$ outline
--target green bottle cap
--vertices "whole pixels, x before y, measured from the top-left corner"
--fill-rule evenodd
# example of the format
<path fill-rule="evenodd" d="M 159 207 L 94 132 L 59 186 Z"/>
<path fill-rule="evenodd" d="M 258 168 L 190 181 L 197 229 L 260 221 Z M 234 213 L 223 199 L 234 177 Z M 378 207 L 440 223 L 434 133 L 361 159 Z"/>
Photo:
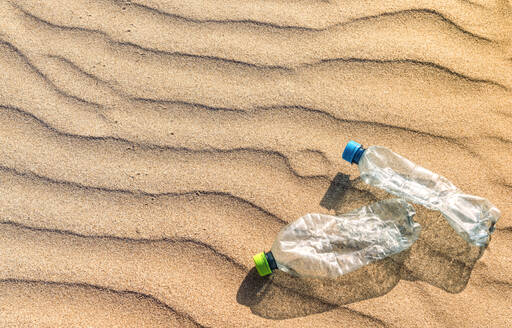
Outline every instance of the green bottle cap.
<path fill-rule="evenodd" d="M 264 251 L 253 256 L 253 261 L 254 259 L 255 266 L 260 276 L 264 276 L 268 275 L 272 273 L 272 271 L 266 257 Z"/>

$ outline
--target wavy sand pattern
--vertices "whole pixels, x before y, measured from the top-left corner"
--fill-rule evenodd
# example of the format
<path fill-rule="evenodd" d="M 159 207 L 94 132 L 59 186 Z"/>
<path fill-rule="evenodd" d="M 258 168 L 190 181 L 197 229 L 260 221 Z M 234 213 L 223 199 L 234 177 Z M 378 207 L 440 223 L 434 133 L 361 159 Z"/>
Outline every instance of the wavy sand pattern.
<path fill-rule="evenodd" d="M 244 326 L 315 327 L 512 327 L 512 263 L 509 256 L 512 245 L 512 31 L 512 1 L 452 0 L 343 1 L 297 0 L 270 1 L 200 0 L 0 1 L 0 327 L 180 327 L 193 326 L 240 327 Z M 332 281 L 293 278 L 279 272 L 266 280 L 255 275 L 250 256 L 270 246 L 278 229 L 307 212 L 342 212 L 389 196 L 360 182 L 356 168 L 344 164 L 339 153 L 350 137 L 365 144 L 382 144 L 445 176 L 467 192 L 487 197 L 503 211 L 489 247 L 485 250 L 467 245 L 437 213 L 418 208 L 417 220 L 424 226 L 420 239 L 408 252 L 389 258 Z"/>

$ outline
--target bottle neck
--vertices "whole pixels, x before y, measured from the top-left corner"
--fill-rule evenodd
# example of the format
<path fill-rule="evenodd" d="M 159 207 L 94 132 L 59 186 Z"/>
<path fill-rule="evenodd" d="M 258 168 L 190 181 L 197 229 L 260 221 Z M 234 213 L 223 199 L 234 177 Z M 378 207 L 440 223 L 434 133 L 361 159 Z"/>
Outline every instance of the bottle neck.
<path fill-rule="evenodd" d="M 359 164 L 359 161 L 366 149 L 362 147 L 360 147 L 356 152 L 354 155 L 352 162 L 356 164 Z"/>
<path fill-rule="evenodd" d="M 265 256 L 269 265 L 269 266 L 272 271 L 277 269 L 277 262 L 276 262 L 274 257 L 271 251 L 270 251 L 266 253 L 265 252 Z"/>

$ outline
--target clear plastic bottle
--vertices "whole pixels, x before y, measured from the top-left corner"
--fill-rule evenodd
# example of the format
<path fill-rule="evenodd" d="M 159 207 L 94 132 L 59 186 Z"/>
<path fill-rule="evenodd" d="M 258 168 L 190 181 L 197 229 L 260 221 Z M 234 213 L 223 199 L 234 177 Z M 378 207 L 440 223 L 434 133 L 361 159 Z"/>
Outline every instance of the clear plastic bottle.
<path fill-rule="evenodd" d="M 276 268 L 296 276 L 322 278 L 334 278 L 357 269 L 370 263 L 400 252 L 410 247 L 418 237 L 421 229 L 420 225 L 412 220 L 415 213 L 414 208 L 403 199 L 391 199 L 368 205 L 341 216 L 335 216 L 320 214 L 308 214 L 287 225 L 279 233 L 269 253 L 262 252 L 254 256 L 257 271 L 262 276 L 269 274 Z"/>
<path fill-rule="evenodd" d="M 371 146 L 365 149 L 358 142 L 350 141 L 347 145 L 342 156 L 348 162 L 358 164 L 359 169 L 362 180 L 370 185 L 383 189 L 394 195 L 424 206 L 431 209 L 440 211 L 452 227 L 463 239 L 477 246 L 484 246 L 488 243 L 490 235 L 494 230 L 494 226 L 500 215 L 500 211 L 486 199 L 481 197 L 465 194 L 445 178 L 418 165 L 384 147 L 378 146 Z"/>

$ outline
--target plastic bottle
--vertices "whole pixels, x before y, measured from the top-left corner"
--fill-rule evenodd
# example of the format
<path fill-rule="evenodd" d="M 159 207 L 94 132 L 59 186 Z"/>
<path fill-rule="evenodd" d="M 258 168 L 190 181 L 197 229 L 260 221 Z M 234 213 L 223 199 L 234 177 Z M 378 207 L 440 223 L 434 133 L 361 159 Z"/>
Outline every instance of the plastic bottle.
<path fill-rule="evenodd" d="M 418 237 L 421 229 L 420 225 L 412 220 L 415 213 L 414 208 L 403 199 L 391 199 L 368 205 L 341 216 L 335 216 L 320 214 L 308 214 L 287 225 L 279 232 L 270 252 L 257 254 L 253 257 L 258 273 L 262 276 L 268 275 L 274 270 L 279 269 L 296 276 L 322 278 L 334 278 L 357 269 L 372 262 L 400 252 L 410 247 Z"/>
<path fill-rule="evenodd" d="M 440 211 L 452 227 L 463 239 L 477 246 L 484 246 L 488 243 L 490 235 L 494 230 L 494 226 L 500 215 L 500 211 L 486 199 L 481 197 L 465 194 L 444 177 L 434 173 L 416 164 L 384 147 L 378 146 L 371 146 L 365 149 L 358 142 L 350 141 L 347 145 L 342 156 L 347 162 L 358 164 L 359 169 L 362 180 L 370 185 L 383 189 L 394 195 L 424 206 L 431 209 Z"/>

